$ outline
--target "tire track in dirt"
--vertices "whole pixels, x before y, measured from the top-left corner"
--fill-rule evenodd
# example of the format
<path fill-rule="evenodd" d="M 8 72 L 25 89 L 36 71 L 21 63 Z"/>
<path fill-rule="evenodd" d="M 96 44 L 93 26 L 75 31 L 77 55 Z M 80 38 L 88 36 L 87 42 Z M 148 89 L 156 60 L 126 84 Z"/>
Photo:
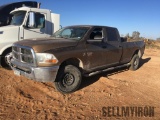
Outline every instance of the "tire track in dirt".
<path fill-rule="evenodd" d="M 155 95 L 151 93 L 154 93 L 158 90 L 156 88 L 152 87 L 150 86 L 152 85 L 143 84 L 145 83 L 135 81 L 133 82 L 127 80 L 114 78 L 114 76 L 112 79 L 112 75 L 111 77 L 107 77 L 108 79 L 113 81 L 117 83 L 118 85 L 119 83 L 119 88 L 123 88 L 124 90 L 124 86 L 125 88 L 126 86 L 131 93 L 135 92 L 140 95 L 137 96 L 143 96 L 143 100 L 152 101 L 156 101 L 154 100 L 158 101 L 156 103 L 156 105 L 158 105 L 160 100 L 159 98 L 155 98 Z M 149 91 L 152 92 L 147 96 L 146 97 L 147 92 L 147 90 L 151 90 Z M 149 95 L 150 97 L 150 98 L 148 97 Z M 134 88 L 133 86 L 134 84 Z"/>
<path fill-rule="evenodd" d="M 43 109 L 47 106 L 42 104 L 44 103 L 38 99 L 30 94 L 30 91 L 32 94 L 32 90 L 27 91 L 25 91 L 25 87 L 23 90 L 22 87 L 17 86 L 23 83 L 22 82 L 24 83 L 22 84 L 26 84 L 29 89 L 31 88 L 32 89 L 34 87 L 32 86 L 27 85 L 28 81 L 26 82 L 25 80 L 21 81 L 21 78 L 17 77 L 19 79 L 16 79 L 16 78 L 11 81 L 10 82 L 10 78 L 9 76 L 5 76 L 6 82 L 6 84 L 2 86 L 1 87 L 0 93 L 4 93 L 3 94 L 8 92 L 9 94 L 7 94 L 6 94 L 5 98 L 3 97 L 1 97 L 1 108 L 0 106 L 1 114 L 2 118 L 7 118 L 8 116 L 9 118 L 7 109 L 12 109 L 19 111 L 19 113 L 25 114 L 26 117 L 27 115 L 30 119 L 29 115 L 34 113 L 36 116 L 39 115 L 38 117 L 44 119 L 42 118 L 48 119 L 49 117 L 47 116 L 50 116 L 50 118 L 53 118 L 53 116 L 57 116 L 57 111 L 53 112 L 52 108 L 55 108 L 52 106 L 47 110 Z M 47 100 L 49 97 L 50 99 L 54 97 L 50 96 L 53 93 L 50 93 L 50 91 L 42 90 L 38 90 L 38 86 L 41 89 L 42 86 L 41 85 L 37 86 L 37 84 L 35 89 L 34 89 L 37 93 L 42 91 L 42 92 L 48 96 L 46 96 Z M 12 85 L 6 85 L 10 83 L 11 82 L 12 82 Z M 58 105 L 60 101 L 58 99 L 57 105 Z M 45 87 L 47 86 L 44 86 L 42 83 L 43 87 Z M 47 89 L 49 87 L 45 88 Z M 13 93 L 11 94 L 10 94 L 11 92 Z M 46 101 L 45 101 L 46 103 L 48 102 Z M 48 89 L 49 90 L 50 90 L 50 88 Z M 52 99 L 55 100 L 57 99 Z M 7 75 L 6 73 L 5 75 Z M 3 77 L 2 79 L 4 79 Z M 31 82 L 33 82 L 32 80 Z M 22 86 L 24 85 L 20 85 Z"/>

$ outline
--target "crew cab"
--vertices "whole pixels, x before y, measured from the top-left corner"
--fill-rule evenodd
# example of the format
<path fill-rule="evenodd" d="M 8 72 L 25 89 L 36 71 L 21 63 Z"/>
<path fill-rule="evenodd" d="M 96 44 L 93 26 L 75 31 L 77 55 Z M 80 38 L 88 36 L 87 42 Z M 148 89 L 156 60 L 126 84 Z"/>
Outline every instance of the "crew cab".
<path fill-rule="evenodd" d="M 139 66 L 140 59 L 144 53 L 145 45 L 143 41 L 128 42 L 121 39 L 117 28 L 104 26 L 80 25 L 76 26 L 70 26 L 63 28 L 56 32 L 53 36 L 49 38 L 31 39 L 20 41 L 13 44 L 12 49 L 12 53 L 11 66 L 14 71 L 15 75 L 23 75 L 30 79 L 31 79 L 43 82 L 54 82 L 57 90 L 63 93 L 70 93 L 76 91 L 79 87 L 82 80 L 82 76 L 91 76 L 99 73 L 104 72 L 118 68 L 123 67 L 129 67 L 130 70 L 137 70 Z"/>

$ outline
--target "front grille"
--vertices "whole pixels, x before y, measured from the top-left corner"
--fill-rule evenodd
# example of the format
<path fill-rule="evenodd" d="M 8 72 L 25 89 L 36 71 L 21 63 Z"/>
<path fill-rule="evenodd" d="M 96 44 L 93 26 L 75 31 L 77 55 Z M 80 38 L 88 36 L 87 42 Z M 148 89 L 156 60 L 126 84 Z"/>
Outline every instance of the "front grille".
<path fill-rule="evenodd" d="M 18 46 L 14 45 L 13 47 L 12 45 L 12 52 L 13 58 L 21 62 L 30 64 L 34 65 L 35 64 L 34 59 L 34 53 L 32 49 L 28 47 Z"/>

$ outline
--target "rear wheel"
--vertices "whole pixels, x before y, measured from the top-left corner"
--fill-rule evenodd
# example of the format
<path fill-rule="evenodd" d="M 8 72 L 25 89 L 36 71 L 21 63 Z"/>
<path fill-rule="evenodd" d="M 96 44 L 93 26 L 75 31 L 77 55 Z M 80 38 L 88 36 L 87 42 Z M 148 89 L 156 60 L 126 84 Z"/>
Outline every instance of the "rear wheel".
<path fill-rule="evenodd" d="M 139 57 L 136 53 L 132 58 L 131 62 L 130 60 L 131 66 L 128 68 L 133 71 L 134 71 L 138 69 L 139 65 L 140 58 Z"/>
<path fill-rule="evenodd" d="M 72 65 L 67 65 L 61 68 L 60 69 L 57 75 L 56 82 L 55 81 L 55 86 L 58 91 L 62 93 L 71 93 L 77 90 L 79 87 L 81 83 L 82 78 L 80 70 L 76 67 Z"/>

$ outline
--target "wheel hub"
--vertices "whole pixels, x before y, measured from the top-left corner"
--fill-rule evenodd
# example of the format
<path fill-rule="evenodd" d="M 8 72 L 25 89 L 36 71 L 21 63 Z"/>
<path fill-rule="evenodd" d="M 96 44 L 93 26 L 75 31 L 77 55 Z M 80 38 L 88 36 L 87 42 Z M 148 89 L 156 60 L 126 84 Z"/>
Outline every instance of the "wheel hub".
<path fill-rule="evenodd" d="M 137 60 L 135 60 L 134 65 L 135 67 L 138 63 L 137 62 Z"/>
<path fill-rule="evenodd" d="M 65 85 L 69 86 L 73 84 L 74 83 L 74 79 L 75 80 L 73 75 L 69 73 L 67 73 L 66 75 L 65 73 L 64 79 L 63 77 L 64 85 Z"/>
<path fill-rule="evenodd" d="M 5 57 L 5 61 L 9 66 L 10 64 L 10 62 L 12 58 L 12 54 L 10 53 L 6 55 Z"/>

